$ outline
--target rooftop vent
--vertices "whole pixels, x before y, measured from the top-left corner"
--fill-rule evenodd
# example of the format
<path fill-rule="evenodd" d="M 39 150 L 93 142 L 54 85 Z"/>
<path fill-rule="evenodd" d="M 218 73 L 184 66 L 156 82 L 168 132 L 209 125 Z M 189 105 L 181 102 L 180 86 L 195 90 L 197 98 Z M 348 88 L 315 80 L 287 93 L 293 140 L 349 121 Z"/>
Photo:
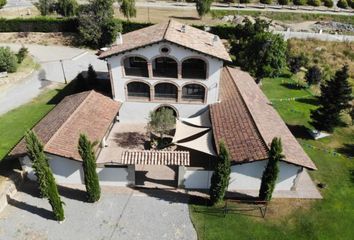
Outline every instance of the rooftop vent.
<path fill-rule="evenodd" d="M 215 34 L 213 38 L 212 45 L 214 45 L 219 39 L 220 38 L 216 35 Z"/>
<path fill-rule="evenodd" d="M 187 26 L 183 25 L 182 24 L 180 32 L 181 31 L 183 33 L 187 32 L 186 31 L 186 27 Z"/>

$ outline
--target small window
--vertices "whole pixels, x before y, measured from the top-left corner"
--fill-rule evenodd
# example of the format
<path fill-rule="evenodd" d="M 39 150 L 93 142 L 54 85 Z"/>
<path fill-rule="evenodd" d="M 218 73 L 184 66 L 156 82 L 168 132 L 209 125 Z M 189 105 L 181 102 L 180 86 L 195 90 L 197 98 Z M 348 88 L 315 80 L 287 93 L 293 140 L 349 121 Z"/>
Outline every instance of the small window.
<path fill-rule="evenodd" d="M 161 53 L 164 54 L 168 54 L 170 51 L 171 50 L 167 47 L 162 47 L 160 50 Z"/>
<path fill-rule="evenodd" d="M 205 88 L 202 86 L 198 84 L 188 84 L 182 88 L 182 99 L 188 101 L 197 101 L 204 102 L 205 96 Z"/>

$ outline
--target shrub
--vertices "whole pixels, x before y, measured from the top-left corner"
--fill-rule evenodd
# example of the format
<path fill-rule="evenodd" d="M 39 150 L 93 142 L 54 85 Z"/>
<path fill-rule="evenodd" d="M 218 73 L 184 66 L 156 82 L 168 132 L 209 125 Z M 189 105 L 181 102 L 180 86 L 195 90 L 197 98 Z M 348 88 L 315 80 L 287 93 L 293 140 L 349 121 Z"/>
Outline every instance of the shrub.
<path fill-rule="evenodd" d="M 78 8 L 78 4 L 76 0 L 58 0 L 56 7 L 57 12 L 63 16 L 68 17 L 74 16 L 77 14 Z"/>
<path fill-rule="evenodd" d="M 354 9 L 354 0 L 350 0 L 349 2 L 348 0 L 348 5 L 352 8 Z"/>
<path fill-rule="evenodd" d="M 331 8 L 335 5 L 334 4 L 332 0 L 324 0 L 324 6 L 329 7 L 327 8 Z"/>
<path fill-rule="evenodd" d="M 0 0 L 0 9 L 4 6 L 6 5 L 7 1 L 8 0 Z"/>
<path fill-rule="evenodd" d="M 28 53 L 28 49 L 25 47 L 21 47 L 16 55 L 17 59 L 18 64 L 19 63 L 22 63 L 25 58 L 27 57 Z"/>
<path fill-rule="evenodd" d="M 49 14 L 54 12 L 55 8 L 55 1 L 53 0 L 40 0 L 36 3 L 35 4 L 36 8 L 40 11 L 41 15 L 44 16 L 49 15 Z"/>
<path fill-rule="evenodd" d="M 345 0 L 339 0 L 337 3 L 337 7 L 345 9 L 348 8 L 348 2 Z"/>
<path fill-rule="evenodd" d="M 272 0 L 260 0 L 260 3 L 264 4 L 268 4 L 268 5 L 272 3 Z"/>
<path fill-rule="evenodd" d="M 128 20 L 129 21 L 131 17 L 136 17 L 136 11 L 135 0 L 120 0 L 120 10 L 123 14 Z"/>
<path fill-rule="evenodd" d="M 315 6 L 320 6 L 321 5 L 321 1 L 319 0 L 308 0 L 307 3 L 308 5 Z"/>
<path fill-rule="evenodd" d="M 318 66 L 314 65 L 315 66 L 310 67 L 307 72 L 305 76 L 306 81 L 309 86 L 311 85 L 320 83 L 320 82 L 322 79 L 322 74 L 321 70 Z"/>
<path fill-rule="evenodd" d="M 293 4 L 296 5 L 301 5 L 299 6 L 306 5 L 307 4 L 307 0 L 293 0 Z"/>
<path fill-rule="evenodd" d="M 250 3 L 250 0 L 239 0 L 240 3 L 245 4 Z"/>
<path fill-rule="evenodd" d="M 295 74 L 299 72 L 301 67 L 306 67 L 306 66 L 308 63 L 308 59 L 302 52 L 302 54 L 295 56 L 288 56 L 288 66 L 290 70 L 293 74 Z"/>
<path fill-rule="evenodd" d="M 279 172 L 278 162 L 284 158 L 284 157 L 282 153 L 282 146 L 281 139 L 279 138 L 274 138 L 272 141 L 269 153 L 267 166 L 266 167 L 263 173 L 262 177 L 261 186 L 259 192 L 259 198 L 262 200 L 270 201 L 275 187 Z"/>
<path fill-rule="evenodd" d="M 215 169 L 211 179 L 211 183 L 209 192 L 210 194 L 210 199 L 211 203 L 215 205 L 223 199 L 227 190 L 229 183 L 231 169 L 230 164 L 230 158 L 228 149 L 226 147 L 224 142 L 220 142 L 219 145 L 219 150 L 220 154 L 219 154 Z"/>
<path fill-rule="evenodd" d="M 78 150 L 81 157 L 83 161 L 84 179 L 87 193 L 87 197 L 89 202 L 95 202 L 99 200 L 101 192 L 99 183 L 99 179 L 96 170 L 96 159 L 95 154 L 93 148 L 94 150 L 95 145 L 97 145 L 97 142 L 95 142 L 91 143 L 84 134 L 80 134 L 80 136 L 78 144 Z"/>
<path fill-rule="evenodd" d="M 207 14 L 208 13 L 209 13 L 212 2 L 212 0 L 196 0 L 196 9 L 200 18 L 201 18 Z"/>
<path fill-rule="evenodd" d="M 289 4 L 289 0 L 278 0 L 278 4 L 281 5 L 288 5 Z"/>
<path fill-rule="evenodd" d="M 15 54 L 11 51 L 9 47 L 0 47 L 0 72 L 4 72 L 5 71 L 11 73 L 16 72 L 17 68 L 17 58 Z"/>

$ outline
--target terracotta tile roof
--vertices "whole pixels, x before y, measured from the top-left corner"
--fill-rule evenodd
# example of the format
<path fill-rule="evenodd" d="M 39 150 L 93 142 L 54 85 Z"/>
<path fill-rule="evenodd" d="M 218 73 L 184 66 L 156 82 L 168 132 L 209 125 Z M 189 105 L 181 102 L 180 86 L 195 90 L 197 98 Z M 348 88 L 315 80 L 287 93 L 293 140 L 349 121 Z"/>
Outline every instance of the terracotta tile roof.
<path fill-rule="evenodd" d="M 100 54 L 99 58 L 104 58 L 142 47 L 164 41 L 170 42 L 190 49 L 226 61 L 231 61 L 230 57 L 225 48 L 221 40 L 217 37 L 215 43 L 213 40 L 215 35 L 187 25 L 178 22 L 170 19 L 169 21 L 134 31 L 123 35 L 123 44 L 113 46 Z M 185 26 L 185 32 L 181 31 L 182 26 Z"/>
<path fill-rule="evenodd" d="M 152 165 L 177 165 L 190 166 L 190 158 L 189 151 L 153 151 L 145 150 L 143 151 L 126 151 L 122 153 L 122 164 L 131 164 Z"/>
<path fill-rule="evenodd" d="M 234 160 L 240 162 L 245 161 L 236 153 L 235 141 L 231 141 L 235 138 L 242 142 L 249 140 L 254 143 L 244 147 L 249 151 L 255 151 L 265 156 L 266 153 L 264 147 L 268 147 L 274 137 L 278 137 L 282 138 L 283 150 L 285 157 L 284 161 L 311 169 L 317 169 L 315 165 L 302 148 L 279 115 L 250 75 L 247 73 L 234 68 L 225 68 L 223 72 L 223 76 L 221 84 L 221 103 L 212 106 L 211 111 L 214 111 L 212 115 L 216 122 L 214 132 L 220 132 L 216 136 L 216 140 L 224 138 L 230 150 L 232 156 Z M 246 118 L 242 121 L 249 122 L 254 122 L 247 127 L 253 127 L 253 130 L 248 130 L 247 134 L 240 135 L 237 128 L 239 125 L 239 117 L 231 116 L 235 114 L 243 115 Z M 241 109 L 236 102 L 241 100 L 246 110 L 247 114 L 241 114 Z M 225 134 L 220 129 L 220 120 L 223 127 L 233 130 Z M 223 113 L 227 113 L 226 117 L 219 117 Z M 253 160 L 257 160 L 258 153 Z M 257 138 L 254 137 L 257 132 Z M 263 150 L 261 147 L 263 144 Z"/>
<path fill-rule="evenodd" d="M 222 140 L 225 142 L 230 152 L 231 157 L 233 161 L 238 163 L 243 162 L 249 162 L 266 159 L 268 156 L 268 150 L 262 139 L 242 98 L 228 70 L 225 68 L 222 73 L 222 77 L 220 85 L 220 97 L 221 102 L 210 106 L 210 113 L 212 125 L 216 146 Z"/>
<path fill-rule="evenodd" d="M 73 159 L 78 160 L 82 160 L 77 150 L 77 145 L 80 133 L 85 133 L 91 141 L 95 141 L 96 140 L 101 141 L 108 129 L 114 118 L 117 114 L 121 104 L 101 94 L 94 91 L 88 91 L 72 95 L 66 97 L 36 125 L 33 129 L 36 133 L 44 145 L 45 152 Z M 17 156 L 26 154 L 25 142 L 23 138 L 16 147 L 11 151 L 10 156 Z"/>

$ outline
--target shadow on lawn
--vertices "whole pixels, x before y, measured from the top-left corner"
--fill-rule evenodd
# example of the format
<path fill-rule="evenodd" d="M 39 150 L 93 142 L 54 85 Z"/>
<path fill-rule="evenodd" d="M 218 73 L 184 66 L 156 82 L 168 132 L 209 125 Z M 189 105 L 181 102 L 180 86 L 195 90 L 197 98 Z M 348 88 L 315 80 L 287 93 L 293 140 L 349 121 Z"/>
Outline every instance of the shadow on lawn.
<path fill-rule="evenodd" d="M 291 125 L 287 124 L 287 126 L 292 133 L 296 138 L 305 139 L 313 139 L 309 132 L 309 129 L 306 127 L 302 125 Z"/>
<path fill-rule="evenodd" d="M 354 157 L 354 144 L 344 144 L 343 146 L 337 149 L 338 152 L 342 154 L 347 156 L 348 157 Z"/>
<path fill-rule="evenodd" d="M 318 106 L 319 104 L 318 99 L 316 98 L 300 98 L 295 100 L 297 101 L 297 102 L 306 104 L 311 105 Z"/>
<path fill-rule="evenodd" d="M 293 90 L 298 90 L 305 89 L 305 87 L 299 84 L 295 83 L 290 83 L 284 82 L 286 83 L 281 83 L 280 85 L 286 88 Z"/>
<path fill-rule="evenodd" d="M 46 219 L 51 220 L 55 220 L 54 216 L 52 212 L 46 209 L 31 205 L 24 202 L 19 201 L 9 197 L 8 195 L 8 204 L 20 209 L 24 210 L 33 214 L 35 214 Z"/>

